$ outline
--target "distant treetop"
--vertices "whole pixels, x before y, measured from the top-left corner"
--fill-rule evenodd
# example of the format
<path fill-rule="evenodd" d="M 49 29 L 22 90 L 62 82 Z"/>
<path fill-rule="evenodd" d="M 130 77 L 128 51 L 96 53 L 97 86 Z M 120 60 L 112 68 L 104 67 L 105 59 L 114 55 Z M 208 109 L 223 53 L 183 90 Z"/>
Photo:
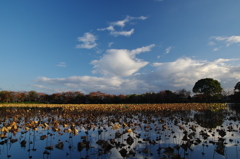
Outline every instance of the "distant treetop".
<path fill-rule="evenodd" d="M 196 82 L 193 88 L 193 92 L 196 93 L 201 93 L 203 94 L 212 96 L 216 94 L 220 94 L 222 91 L 223 90 L 219 81 L 215 80 L 211 78 L 204 78 L 206 79 L 201 79 Z"/>

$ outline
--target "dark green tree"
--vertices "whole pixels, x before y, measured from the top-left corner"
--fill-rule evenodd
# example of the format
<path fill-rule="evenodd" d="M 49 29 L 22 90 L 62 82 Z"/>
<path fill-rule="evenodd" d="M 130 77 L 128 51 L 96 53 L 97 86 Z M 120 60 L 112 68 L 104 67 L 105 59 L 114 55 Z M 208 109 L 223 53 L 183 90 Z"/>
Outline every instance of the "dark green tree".
<path fill-rule="evenodd" d="M 211 78 L 204 78 L 206 79 L 201 79 L 196 82 L 193 88 L 193 92 L 196 93 L 200 93 L 206 96 L 207 97 L 213 97 L 213 96 L 215 97 L 221 94 L 222 90 L 223 90 L 219 81 L 215 80 Z"/>
<path fill-rule="evenodd" d="M 236 84 L 234 88 L 234 95 L 232 96 L 234 101 L 237 102 L 239 102 L 240 100 L 240 82 L 236 83 Z"/>
<path fill-rule="evenodd" d="M 184 89 L 180 89 L 180 90 L 175 91 L 175 93 L 177 97 L 177 101 L 180 102 L 188 102 L 191 97 L 191 92 Z"/>
<path fill-rule="evenodd" d="M 38 100 L 38 96 L 37 92 L 32 90 L 33 91 L 29 91 L 28 93 L 28 97 L 30 102 L 36 102 Z"/>
<path fill-rule="evenodd" d="M 239 82 L 235 85 L 234 90 L 234 92 L 240 92 L 240 82 Z"/>

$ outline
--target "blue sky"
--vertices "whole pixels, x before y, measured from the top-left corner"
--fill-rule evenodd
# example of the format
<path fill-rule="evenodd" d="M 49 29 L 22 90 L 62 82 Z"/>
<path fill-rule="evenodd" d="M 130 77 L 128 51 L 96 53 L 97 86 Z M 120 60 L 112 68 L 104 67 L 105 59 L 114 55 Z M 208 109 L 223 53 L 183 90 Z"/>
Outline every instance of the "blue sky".
<path fill-rule="evenodd" d="M 181 89 L 191 90 L 198 80 L 204 78 L 212 78 L 219 80 L 224 90 L 233 90 L 235 85 L 240 79 L 240 0 L 234 0 L 229 1 L 223 0 L 120 0 L 74 0 L 70 1 L 62 0 L 38 0 L 34 1 L 30 0 L 0 1 L 0 53 L 1 57 L 0 78 L 0 90 L 23 91 L 34 90 L 38 92 L 51 93 L 69 91 L 79 91 L 86 93 L 97 91 L 112 94 L 139 94 L 147 92 L 158 92 L 164 90 L 170 90 L 174 91 Z"/>

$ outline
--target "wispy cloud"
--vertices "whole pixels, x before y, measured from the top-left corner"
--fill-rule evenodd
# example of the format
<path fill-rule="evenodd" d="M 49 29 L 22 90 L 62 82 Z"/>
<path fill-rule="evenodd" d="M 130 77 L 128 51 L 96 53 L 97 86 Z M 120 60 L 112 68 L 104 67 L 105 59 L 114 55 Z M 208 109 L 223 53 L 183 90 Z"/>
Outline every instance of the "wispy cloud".
<path fill-rule="evenodd" d="M 59 67 L 66 67 L 66 63 L 64 62 L 60 62 L 60 63 L 56 65 Z"/>
<path fill-rule="evenodd" d="M 42 85 L 32 84 L 33 85 L 29 85 L 36 88 L 39 88 L 45 91 L 46 92 L 52 93 L 56 93 L 63 92 L 72 91 L 72 89 L 68 88 L 58 88 L 60 87 L 56 88 L 53 88 L 53 85 L 49 86 Z M 40 79 L 43 77 L 38 78 Z M 37 81 L 39 80 L 34 80 Z M 44 85 L 44 82 L 43 83 Z"/>
<path fill-rule="evenodd" d="M 216 43 L 212 41 L 211 40 L 208 44 L 209 46 L 213 46 L 217 44 Z"/>
<path fill-rule="evenodd" d="M 81 37 L 78 37 L 78 41 L 83 43 L 81 44 L 76 45 L 76 48 L 80 48 L 91 49 L 97 46 L 97 43 L 95 42 L 97 39 L 98 38 L 91 33 L 87 32 Z"/>
<path fill-rule="evenodd" d="M 148 18 L 144 16 L 136 17 L 127 16 L 124 20 L 122 20 L 110 23 L 111 25 L 109 26 L 117 26 L 124 27 L 126 24 L 127 23 L 133 20 L 144 20 Z"/>
<path fill-rule="evenodd" d="M 115 31 L 114 26 L 111 25 L 105 28 L 100 28 L 96 29 L 99 31 L 103 31 L 107 30 L 110 31 L 114 31 L 114 29 Z"/>
<path fill-rule="evenodd" d="M 87 93 L 92 92 L 98 90 L 105 92 L 113 90 L 117 90 L 120 89 L 121 85 L 121 84 L 125 81 L 121 79 L 116 77 L 110 77 L 112 78 L 106 77 L 101 77 L 83 76 L 70 76 L 72 77 L 62 78 L 54 78 L 40 77 L 35 80 L 35 82 L 42 84 L 40 85 L 35 85 L 35 87 L 41 88 L 50 92 L 57 92 L 67 90 L 76 91 L 80 91 L 84 93 Z M 59 90 L 59 86 L 61 86 L 61 90 Z M 55 87 L 58 87 L 58 89 L 53 88 Z M 43 85 L 47 85 L 48 86 L 43 86 Z"/>
<path fill-rule="evenodd" d="M 134 29 L 132 29 L 128 31 L 111 31 L 110 34 L 117 37 L 118 35 L 119 37 L 119 35 L 128 37 L 132 35 L 134 33 Z"/>
<path fill-rule="evenodd" d="M 136 17 L 127 16 L 125 19 L 118 21 L 112 22 L 111 21 L 109 26 L 105 28 L 100 28 L 96 30 L 102 31 L 106 30 L 110 31 L 110 34 L 114 36 L 130 36 L 134 33 L 134 29 L 132 29 L 128 31 L 124 30 L 123 32 L 123 30 L 119 31 L 118 30 L 116 31 L 115 27 L 118 26 L 116 27 L 120 27 L 122 28 L 126 26 L 126 24 L 133 20 L 144 20 L 148 18 L 144 16 Z"/>
<path fill-rule="evenodd" d="M 217 51 L 221 49 L 221 47 L 217 47 L 213 49 L 213 51 Z"/>
<path fill-rule="evenodd" d="M 171 52 L 170 51 L 174 48 L 173 46 L 169 46 L 169 47 L 165 49 L 165 53 L 167 54 Z"/>
<path fill-rule="evenodd" d="M 108 47 L 111 47 L 112 46 L 114 42 L 109 42 Z"/>
<path fill-rule="evenodd" d="M 228 37 L 220 36 L 214 36 L 209 39 L 215 39 L 217 41 L 224 41 L 225 42 L 227 46 L 229 46 L 233 44 L 240 44 L 240 36 L 232 36 Z"/>

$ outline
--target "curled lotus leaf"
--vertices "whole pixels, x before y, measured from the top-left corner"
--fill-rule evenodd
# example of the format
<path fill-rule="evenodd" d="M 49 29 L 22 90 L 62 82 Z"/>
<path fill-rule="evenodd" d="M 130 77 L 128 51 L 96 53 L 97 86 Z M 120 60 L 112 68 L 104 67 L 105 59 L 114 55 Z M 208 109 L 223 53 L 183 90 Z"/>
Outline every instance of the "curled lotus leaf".
<path fill-rule="evenodd" d="M 127 150 L 124 148 L 119 151 L 122 157 L 125 158 L 127 155 Z"/>
<path fill-rule="evenodd" d="M 227 133 L 223 130 L 219 130 L 219 132 L 218 132 L 221 137 L 224 137 L 226 134 Z"/>
<path fill-rule="evenodd" d="M 133 132 L 132 129 L 127 129 L 127 133 L 132 133 Z"/>
<path fill-rule="evenodd" d="M 85 140 L 83 141 L 78 143 L 78 147 L 77 147 L 79 152 L 80 152 L 85 148 L 87 148 L 88 150 L 90 142 Z"/>
<path fill-rule="evenodd" d="M 49 136 L 47 135 L 41 135 L 40 138 L 40 140 L 43 140 L 47 138 Z"/>
<path fill-rule="evenodd" d="M 62 150 L 64 146 L 63 142 L 59 142 L 59 143 L 55 145 L 56 148 Z"/>
<path fill-rule="evenodd" d="M 141 152 L 145 153 L 146 154 L 151 153 L 151 152 L 146 146 Z"/>
<path fill-rule="evenodd" d="M 50 152 L 46 150 L 42 153 L 45 154 L 49 155 L 50 153 Z"/>
<path fill-rule="evenodd" d="M 53 150 L 53 146 L 51 144 L 50 146 L 46 146 L 45 149 L 49 150 Z"/>
<path fill-rule="evenodd" d="M 127 141 L 128 144 L 131 145 L 134 143 L 134 139 L 130 136 L 128 136 Z"/>
<path fill-rule="evenodd" d="M 113 131 L 114 130 L 118 130 L 120 127 L 120 125 L 118 124 L 116 124 L 112 126 Z"/>

